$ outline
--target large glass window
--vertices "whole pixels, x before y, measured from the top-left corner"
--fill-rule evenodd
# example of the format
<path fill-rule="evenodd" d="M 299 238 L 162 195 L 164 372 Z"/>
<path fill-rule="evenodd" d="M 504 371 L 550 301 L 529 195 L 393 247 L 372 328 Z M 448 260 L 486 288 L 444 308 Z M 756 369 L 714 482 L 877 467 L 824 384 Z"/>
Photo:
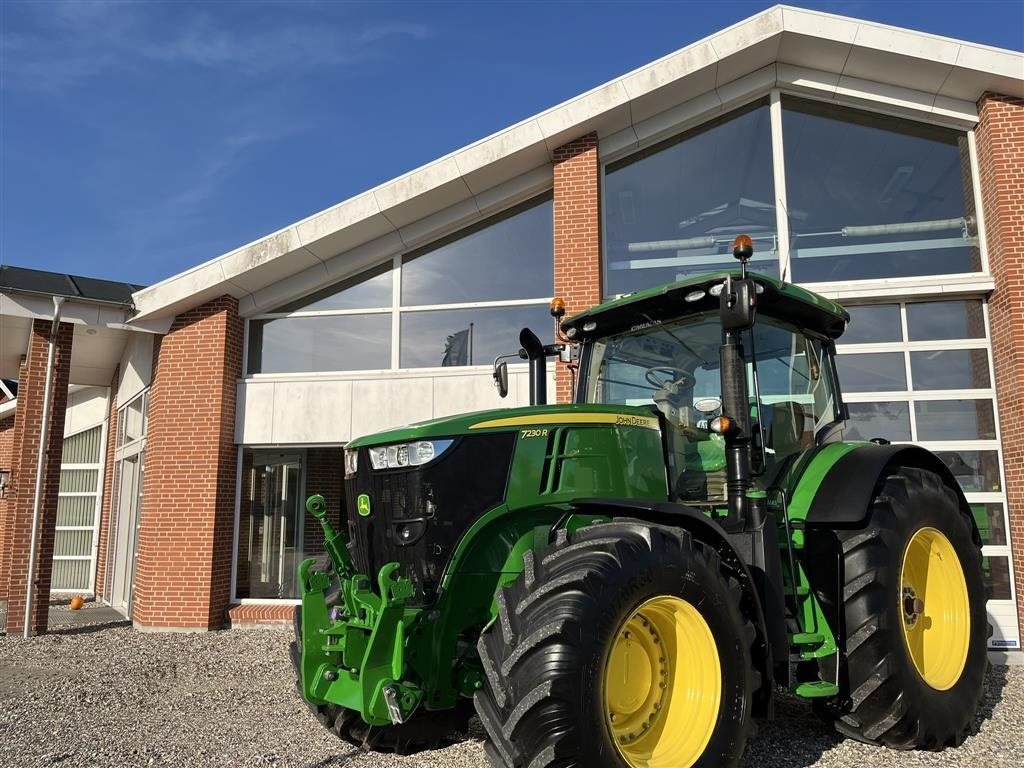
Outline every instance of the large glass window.
<path fill-rule="evenodd" d="M 1002 479 L 995 398 L 992 386 L 985 304 L 979 299 L 878 304 L 850 307 L 852 320 L 848 331 L 837 341 L 837 364 L 850 414 L 844 437 L 849 440 L 887 439 L 893 442 L 917 442 L 932 451 L 945 463 L 964 490 L 982 536 L 987 594 L 991 600 L 1011 600 L 1011 565 L 1007 540 L 1006 496 Z"/>
<path fill-rule="evenodd" d="M 791 239 L 791 278 L 798 283 L 977 272 L 981 269 L 973 201 L 967 135 L 958 131 L 824 103 L 782 97 L 787 210 Z"/>
<path fill-rule="evenodd" d="M 769 111 L 763 100 L 671 140 L 607 166 L 604 181 L 605 295 L 612 296 L 675 281 L 690 274 L 737 266 L 731 254 L 731 242 L 737 234 L 746 233 L 754 237 L 756 252 L 750 268 L 773 276 L 778 274 L 778 258 L 775 246 L 776 220 Z"/>
<path fill-rule="evenodd" d="M 517 350 L 519 330 L 528 324 L 543 338 L 553 322 L 545 309 L 554 291 L 552 197 L 546 194 L 442 240 L 249 321 L 248 330 L 248 374 L 372 370 L 418 367 L 441 367 L 489 364 L 495 356 Z M 396 326 L 399 332 L 397 350 L 393 342 Z"/>

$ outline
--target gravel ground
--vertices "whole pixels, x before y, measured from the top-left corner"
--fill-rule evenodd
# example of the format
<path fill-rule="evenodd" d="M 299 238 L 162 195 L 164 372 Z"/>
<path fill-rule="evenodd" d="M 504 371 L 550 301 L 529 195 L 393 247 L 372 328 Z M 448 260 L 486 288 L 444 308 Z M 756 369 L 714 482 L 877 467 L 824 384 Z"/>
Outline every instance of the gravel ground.
<path fill-rule="evenodd" d="M 465 742 L 446 749 L 403 758 L 361 752 L 335 739 L 317 724 L 296 695 L 286 651 L 290 633 L 278 630 L 192 634 L 140 634 L 126 625 L 68 628 L 30 641 L 0 636 L 0 766 L 332 766 L 388 768 L 486 768 L 479 729 Z M 777 721 L 761 725 L 760 735 L 750 744 L 745 765 L 761 768 L 796 768 L 800 766 L 1020 766 L 1024 738 L 1024 668 L 995 667 L 990 675 L 979 732 L 960 749 L 939 753 L 895 753 L 837 739 L 830 729 L 816 721 L 802 702 L 784 700 Z"/>

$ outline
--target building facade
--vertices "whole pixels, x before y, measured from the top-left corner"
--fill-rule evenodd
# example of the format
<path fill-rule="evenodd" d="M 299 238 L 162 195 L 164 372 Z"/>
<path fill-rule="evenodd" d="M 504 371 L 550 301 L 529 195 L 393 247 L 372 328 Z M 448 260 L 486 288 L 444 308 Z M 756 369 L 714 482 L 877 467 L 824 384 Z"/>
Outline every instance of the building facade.
<path fill-rule="evenodd" d="M 1024 55 L 820 13 L 778 6 L 422 168 L 145 290 L 104 320 L 89 316 L 87 298 L 67 299 L 78 315 L 58 327 L 71 394 L 56 391 L 50 417 L 64 426 L 62 444 L 49 452 L 40 555 L 39 589 L 91 592 L 148 629 L 207 629 L 287 620 L 298 595 L 296 564 L 319 549 L 318 527 L 302 512 L 305 495 L 323 492 L 334 515 L 341 512 L 344 443 L 358 435 L 451 413 L 527 403 L 526 368 L 512 365 L 510 398 L 500 401 L 489 377 L 494 357 L 516 351 L 518 328 L 552 329 L 546 305 L 560 295 L 573 313 L 611 297 L 732 265 L 730 242 L 741 231 L 754 237 L 754 270 L 807 287 L 847 305 L 854 320 L 838 344 L 838 366 L 851 417 L 846 437 L 919 443 L 940 455 L 962 483 L 982 534 L 993 648 L 1019 649 L 1024 608 L 1016 596 L 1024 586 L 1024 441 L 1012 427 L 1024 414 L 1024 200 Z M 0 314 L 18 319 L 0 351 L 5 377 L 19 379 L 18 397 L 0 405 L 0 467 L 12 470 L 0 508 L 0 599 L 8 599 L 8 631 L 21 629 L 17 610 L 27 577 L 24 549 L 39 425 L 40 378 L 52 326 L 51 310 L 12 288 Z M 571 397 L 571 377 L 562 366 L 551 375 L 551 399 Z M 102 365 L 83 356 L 96 341 L 89 329 L 106 339 Z"/>

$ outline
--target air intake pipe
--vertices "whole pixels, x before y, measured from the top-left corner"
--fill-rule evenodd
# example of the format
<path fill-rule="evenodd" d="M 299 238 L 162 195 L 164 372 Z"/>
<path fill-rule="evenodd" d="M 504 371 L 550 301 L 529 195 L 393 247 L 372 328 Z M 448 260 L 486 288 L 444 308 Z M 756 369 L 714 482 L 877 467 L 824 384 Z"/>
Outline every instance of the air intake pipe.
<path fill-rule="evenodd" d="M 546 384 L 546 358 L 548 351 L 536 335 L 528 328 L 522 328 L 519 338 L 522 350 L 529 362 L 530 392 L 530 405 L 542 405 L 547 403 Z"/>

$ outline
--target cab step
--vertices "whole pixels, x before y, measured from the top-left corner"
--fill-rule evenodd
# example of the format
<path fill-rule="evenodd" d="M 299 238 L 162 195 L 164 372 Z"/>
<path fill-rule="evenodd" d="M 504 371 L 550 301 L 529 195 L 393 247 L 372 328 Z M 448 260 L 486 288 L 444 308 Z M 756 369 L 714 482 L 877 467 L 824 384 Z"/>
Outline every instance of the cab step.
<path fill-rule="evenodd" d="M 822 681 L 799 683 L 792 688 L 792 692 L 798 696 L 811 699 L 835 697 L 839 694 L 839 687 L 832 683 Z"/>

